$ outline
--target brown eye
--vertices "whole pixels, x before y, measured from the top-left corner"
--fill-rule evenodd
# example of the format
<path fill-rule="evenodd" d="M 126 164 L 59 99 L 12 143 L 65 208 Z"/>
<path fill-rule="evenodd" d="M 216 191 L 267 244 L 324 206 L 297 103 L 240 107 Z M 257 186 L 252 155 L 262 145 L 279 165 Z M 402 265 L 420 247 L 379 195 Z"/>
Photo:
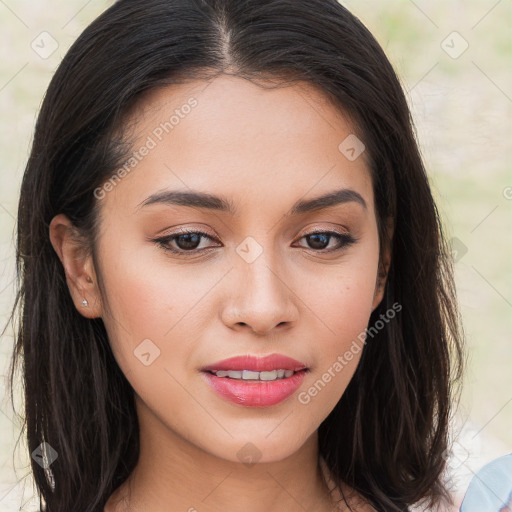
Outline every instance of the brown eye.
<path fill-rule="evenodd" d="M 179 249 L 188 250 L 192 250 L 196 249 L 199 244 L 201 240 L 201 235 L 196 233 L 192 234 L 189 233 L 180 235 L 174 237 L 175 242 Z"/>
<path fill-rule="evenodd" d="M 204 238 L 214 241 L 215 239 L 206 233 L 199 231 L 189 231 L 183 231 L 153 240 L 166 250 L 174 253 L 181 254 L 200 252 L 212 247 L 198 248 L 201 242 Z"/>
<path fill-rule="evenodd" d="M 317 231 L 302 236 L 301 239 L 306 239 L 309 246 L 307 248 L 319 251 L 329 252 L 339 250 L 348 246 L 356 242 L 356 239 L 349 234 L 330 231 Z M 338 242 L 337 246 L 330 249 L 326 249 L 333 238 L 339 241 Z"/>

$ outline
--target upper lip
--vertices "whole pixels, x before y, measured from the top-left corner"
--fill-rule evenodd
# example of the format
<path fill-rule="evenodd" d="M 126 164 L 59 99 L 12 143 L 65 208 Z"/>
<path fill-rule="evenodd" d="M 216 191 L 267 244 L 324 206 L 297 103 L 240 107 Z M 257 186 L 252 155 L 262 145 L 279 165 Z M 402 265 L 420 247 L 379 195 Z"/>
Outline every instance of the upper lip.
<path fill-rule="evenodd" d="M 305 364 L 289 357 L 279 354 L 272 354 L 263 357 L 248 355 L 238 356 L 216 362 L 210 365 L 201 368 L 202 371 L 239 371 L 243 370 L 258 371 L 271 371 L 280 369 L 298 371 L 308 368 Z"/>

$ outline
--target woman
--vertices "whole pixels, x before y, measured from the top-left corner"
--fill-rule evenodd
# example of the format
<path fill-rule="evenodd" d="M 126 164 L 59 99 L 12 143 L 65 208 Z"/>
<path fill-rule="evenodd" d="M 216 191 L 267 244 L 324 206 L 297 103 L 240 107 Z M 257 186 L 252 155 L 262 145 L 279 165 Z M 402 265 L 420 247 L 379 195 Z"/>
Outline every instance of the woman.
<path fill-rule="evenodd" d="M 35 480 L 46 512 L 82 511 L 347 510 L 405 511 L 420 501 L 434 508 L 450 498 L 442 479 L 454 385 L 461 376 L 463 344 L 453 284 L 450 256 L 413 132 L 408 106 L 396 75 L 378 43 L 358 20 L 334 0 L 120 0 L 91 24 L 68 51 L 51 82 L 40 112 L 20 197 L 17 258 L 20 286 L 15 308 L 21 321 L 12 367 L 23 361 L 27 433 Z"/>

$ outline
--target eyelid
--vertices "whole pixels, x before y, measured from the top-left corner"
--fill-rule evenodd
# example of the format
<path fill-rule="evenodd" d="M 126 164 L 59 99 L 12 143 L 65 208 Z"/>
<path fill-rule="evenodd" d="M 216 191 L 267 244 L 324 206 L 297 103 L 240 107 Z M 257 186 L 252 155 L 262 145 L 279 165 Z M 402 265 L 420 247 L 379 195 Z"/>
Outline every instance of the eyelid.
<path fill-rule="evenodd" d="M 349 235 L 350 233 L 348 229 L 342 230 L 341 230 L 334 228 L 323 228 L 319 227 L 321 228 L 313 228 L 303 233 L 299 238 L 310 235 L 315 234 L 328 233 L 330 234 L 335 233 L 341 235 Z"/>

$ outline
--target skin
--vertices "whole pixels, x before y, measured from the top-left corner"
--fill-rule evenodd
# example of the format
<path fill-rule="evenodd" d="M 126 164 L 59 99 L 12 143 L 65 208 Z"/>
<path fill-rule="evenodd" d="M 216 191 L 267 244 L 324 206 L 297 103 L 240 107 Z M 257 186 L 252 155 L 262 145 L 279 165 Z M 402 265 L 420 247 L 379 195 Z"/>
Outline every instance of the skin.
<path fill-rule="evenodd" d="M 79 312 L 88 318 L 103 318 L 116 360 L 134 389 L 141 434 L 140 459 L 134 471 L 108 501 L 105 511 L 202 511 L 243 510 L 248 512 L 309 510 L 321 512 L 334 509 L 318 464 L 318 428 L 342 396 L 360 360 L 361 350 L 307 405 L 298 402 L 298 393 L 311 387 L 351 345 L 368 325 L 371 312 L 382 299 L 385 280 L 379 278 L 379 243 L 372 185 L 365 153 L 351 162 L 337 147 L 354 130 L 349 120 L 309 83 L 269 90 L 237 77 L 222 75 L 208 82 L 196 81 L 149 91 L 131 114 L 135 151 L 157 127 L 193 96 L 198 103 L 100 202 L 102 216 L 96 262 L 80 250 L 66 216 L 57 214 L 50 225 L 50 237 L 66 271 L 70 292 Z M 204 380 L 199 368 L 234 355 L 282 353 L 305 363 L 310 369 L 297 393 L 273 407 L 252 408 L 230 403 L 213 392 Z M 169 204 L 139 205 L 153 193 L 164 190 L 196 190 L 226 197 L 238 208 L 236 214 Z M 366 208 L 354 201 L 298 215 L 287 215 L 297 200 L 313 198 L 343 188 L 354 190 L 365 200 Z M 153 239 L 175 233 L 182 228 L 199 229 L 214 239 L 202 238 L 194 246 L 182 238 L 169 243 L 184 256 L 167 252 Z M 144 339 L 151 339 L 161 354 L 147 367 L 133 353 Z M 323 230 L 352 234 L 358 241 L 333 252 L 341 244 L 335 236 L 318 241 L 304 235 Z M 249 236 L 262 248 L 262 253 L 249 264 L 235 250 Z M 236 454 L 248 443 L 255 445 L 259 463 L 248 466 Z M 351 503 L 358 511 L 373 510 L 352 493 Z M 389 251 L 386 247 L 381 265 L 389 267 Z M 190 256 L 186 247 L 206 249 Z M 85 296 L 89 306 L 80 305 Z"/>

